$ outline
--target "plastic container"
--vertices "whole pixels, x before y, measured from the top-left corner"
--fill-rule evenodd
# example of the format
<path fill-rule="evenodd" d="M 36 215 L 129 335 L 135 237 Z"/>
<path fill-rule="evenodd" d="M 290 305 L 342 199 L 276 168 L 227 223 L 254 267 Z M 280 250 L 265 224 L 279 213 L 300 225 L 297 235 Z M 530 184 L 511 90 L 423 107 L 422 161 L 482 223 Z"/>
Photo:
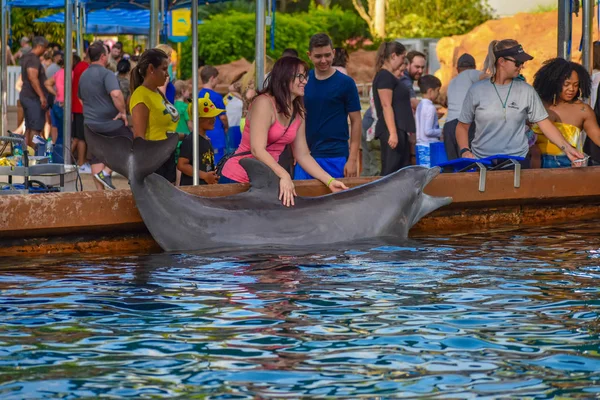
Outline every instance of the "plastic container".
<path fill-rule="evenodd" d="M 442 142 L 438 142 L 434 143 L 430 143 L 430 163 L 431 167 L 437 166 L 448 161 L 444 143 Z"/>
<path fill-rule="evenodd" d="M 20 142 L 15 142 L 13 145 L 13 154 L 16 166 L 23 166 L 23 151 L 21 142 L 19 141 Z"/>
<path fill-rule="evenodd" d="M 53 144 L 51 139 L 48 139 L 47 143 L 46 141 L 45 152 L 45 157 L 49 158 L 48 159 L 48 162 L 51 163 L 53 162 Z"/>

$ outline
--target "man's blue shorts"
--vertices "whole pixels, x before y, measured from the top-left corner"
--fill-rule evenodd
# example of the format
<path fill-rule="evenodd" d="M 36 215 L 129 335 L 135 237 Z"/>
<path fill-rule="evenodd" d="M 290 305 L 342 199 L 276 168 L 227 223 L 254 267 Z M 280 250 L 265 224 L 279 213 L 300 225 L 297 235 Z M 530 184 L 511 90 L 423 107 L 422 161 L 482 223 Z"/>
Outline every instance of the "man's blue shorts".
<path fill-rule="evenodd" d="M 315 158 L 318 164 L 328 173 L 334 178 L 344 178 L 344 168 L 347 161 L 347 157 L 336 157 L 334 158 Z M 294 172 L 294 180 L 302 180 L 313 179 L 313 177 L 306 173 L 299 164 L 296 164 Z"/>

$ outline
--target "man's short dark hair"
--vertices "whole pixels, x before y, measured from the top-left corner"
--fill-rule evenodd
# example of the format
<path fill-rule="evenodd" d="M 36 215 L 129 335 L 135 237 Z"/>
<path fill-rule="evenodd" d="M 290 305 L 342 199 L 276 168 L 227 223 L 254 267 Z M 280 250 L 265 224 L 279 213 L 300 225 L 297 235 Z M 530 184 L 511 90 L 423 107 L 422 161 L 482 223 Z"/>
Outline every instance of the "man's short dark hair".
<path fill-rule="evenodd" d="M 410 62 L 408 63 L 412 63 L 414 58 L 417 57 L 421 57 L 424 59 L 426 59 L 426 55 L 424 53 L 414 50 L 410 50 L 406 55 L 406 59 Z"/>
<path fill-rule="evenodd" d="M 441 87 L 442 85 L 441 81 L 436 77 L 433 75 L 424 75 L 419 79 L 418 83 L 421 93 L 425 93 L 430 89 L 434 89 L 434 90 Z"/>
<path fill-rule="evenodd" d="M 88 49 L 88 55 L 91 62 L 97 62 L 101 57 L 103 55 L 107 54 L 106 48 L 102 42 L 93 42 Z"/>
<path fill-rule="evenodd" d="M 117 42 L 113 45 L 113 48 L 118 48 L 116 49 L 122 50 L 123 48 L 123 46 L 122 42 L 119 41 Z"/>
<path fill-rule="evenodd" d="M 298 51 L 296 49 L 292 48 L 288 48 L 284 50 L 282 54 L 282 57 L 290 57 L 288 56 L 294 57 L 298 57 L 299 55 Z"/>
<path fill-rule="evenodd" d="M 38 46 L 47 47 L 48 47 L 48 41 L 45 37 L 41 36 L 37 36 L 33 38 L 32 43 L 32 48 L 34 48 Z"/>
<path fill-rule="evenodd" d="M 311 51 L 312 52 L 314 48 L 326 47 L 329 46 L 333 49 L 333 44 L 331 39 L 327 34 L 323 33 L 317 33 L 310 38 L 309 45 L 309 51 Z"/>
<path fill-rule="evenodd" d="M 219 75 L 219 71 L 214 66 L 210 65 L 205 65 L 200 72 L 200 77 L 203 84 L 205 84 L 209 82 L 211 78 L 216 77 Z"/>

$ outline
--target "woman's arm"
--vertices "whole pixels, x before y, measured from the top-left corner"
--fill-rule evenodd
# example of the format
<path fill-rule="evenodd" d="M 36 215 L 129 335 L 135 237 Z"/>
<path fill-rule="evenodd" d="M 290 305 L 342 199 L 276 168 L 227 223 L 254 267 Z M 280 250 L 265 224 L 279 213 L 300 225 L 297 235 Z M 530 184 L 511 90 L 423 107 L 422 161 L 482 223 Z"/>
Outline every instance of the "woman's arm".
<path fill-rule="evenodd" d="M 269 167 L 280 179 L 280 185 L 279 198 L 285 206 L 289 207 L 294 205 L 294 198 L 296 195 L 295 189 L 291 177 L 287 171 L 279 165 L 277 161 L 270 155 L 266 149 L 268 142 L 268 132 L 276 117 L 273 111 L 273 107 L 271 102 L 267 96 L 260 96 L 255 99 L 249 114 L 250 122 L 250 140 L 251 152 L 254 157 Z"/>
<path fill-rule="evenodd" d="M 463 148 L 469 148 L 468 132 L 470 128 L 470 124 L 467 124 L 459 121 L 456 128 L 455 133 L 456 138 L 459 149 L 459 153 Z M 475 158 L 475 157 L 470 150 L 463 153 L 464 154 L 459 154 L 459 158 Z"/>
<path fill-rule="evenodd" d="M 55 96 L 57 95 L 56 91 L 54 89 L 55 85 L 55 81 L 54 78 L 50 78 L 46 80 L 44 84 L 49 93 Z"/>
<path fill-rule="evenodd" d="M 300 126 L 293 144 L 293 153 L 296 160 L 307 173 L 327 186 L 334 192 L 347 189 L 347 187 L 342 183 L 332 178 L 315 160 L 310 153 L 310 151 L 307 144 L 305 132 L 305 121 L 303 120 Z"/>
<path fill-rule="evenodd" d="M 393 91 L 390 89 L 377 89 L 381 104 L 382 107 L 384 120 L 389 133 L 388 145 L 393 149 L 395 149 L 398 143 L 398 139 L 395 121 L 394 111 L 392 105 L 392 99 Z"/>
<path fill-rule="evenodd" d="M 550 141 L 561 149 L 568 157 L 572 161 L 584 158 L 584 155 L 571 146 L 564 138 L 560 132 L 552 122 L 547 118 L 537 123 L 540 129 L 543 133 Z"/>
<path fill-rule="evenodd" d="M 281 179 L 290 177 L 289 173 L 279 165 L 277 161 L 270 155 L 266 149 L 268 142 L 268 132 L 276 117 L 273 113 L 273 106 L 267 96 L 260 96 L 253 102 L 250 114 L 250 142 L 252 155 L 258 160 L 264 163 Z"/>
<path fill-rule="evenodd" d="M 147 106 L 143 103 L 137 103 L 132 110 L 132 118 L 133 130 L 134 138 L 139 137 L 145 139 L 146 130 L 148 125 L 149 117 L 149 110 Z"/>

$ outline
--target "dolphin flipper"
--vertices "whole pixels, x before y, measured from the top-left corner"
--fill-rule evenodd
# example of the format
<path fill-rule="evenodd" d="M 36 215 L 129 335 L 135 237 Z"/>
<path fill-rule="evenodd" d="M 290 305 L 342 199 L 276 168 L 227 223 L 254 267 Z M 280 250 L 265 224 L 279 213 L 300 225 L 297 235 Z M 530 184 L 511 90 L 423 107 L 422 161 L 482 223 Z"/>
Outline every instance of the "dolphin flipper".
<path fill-rule="evenodd" d="M 240 165 L 247 171 L 251 186 L 249 191 L 271 192 L 278 196 L 280 178 L 267 166 L 267 165 L 260 161 L 253 158 L 244 158 L 240 160 Z"/>
<path fill-rule="evenodd" d="M 131 180 L 134 179 L 140 183 L 147 176 L 154 172 L 169 158 L 176 148 L 178 141 L 178 134 L 169 134 L 168 139 L 157 141 L 150 141 L 140 138 L 133 139 L 123 136 L 119 136 L 111 137 L 99 134 L 86 128 L 85 136 L 86 140 L 94 155 L 115 171 Z"/>
<path fill-rule="evenodd" d="M 153 173 L 161 167 L 171 156 L 175 150 L 179 141 L 179 135 L 171 132 L 165 140 L 155 141 L 151 141 L 140 138 L 135 138 L 133 142 L 133 158 L 132 167 L 134 174 L 134 179 L 141 181 L 147 176 Z"/>

